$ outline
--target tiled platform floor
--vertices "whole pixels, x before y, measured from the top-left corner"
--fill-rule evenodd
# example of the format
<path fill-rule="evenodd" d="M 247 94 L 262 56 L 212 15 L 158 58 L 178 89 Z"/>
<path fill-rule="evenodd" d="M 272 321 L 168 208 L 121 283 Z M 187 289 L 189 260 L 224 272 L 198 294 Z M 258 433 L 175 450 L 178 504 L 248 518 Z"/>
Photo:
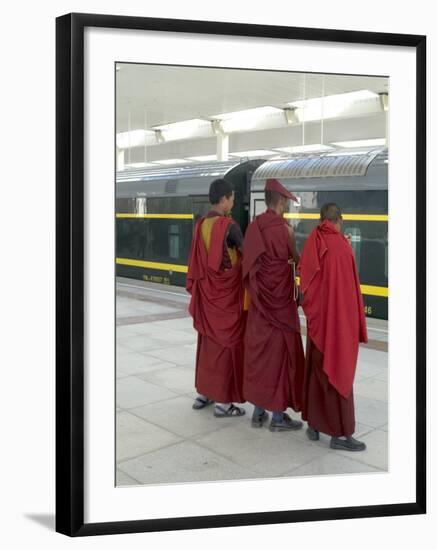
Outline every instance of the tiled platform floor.
<path fill-rule="evenodd" d="M 195 357 L 197 336 L 192 327 L 192 319 L 185 313 L 188 300 L 183 289 L 147 284 L 127 279 L 119 279 L 117 286 L 117 411 L 116 415 L 117 485 L 145 484 L 271 477 L 385 471 L 388 465 L 387 446 L 388 407 L 387 402 L 388 354 L 383 351 L 361 347 L 354 390 L 355 394 L 357 427 L 356 436 L 367 443 L 367 450 L 359 453 L 333 451 L 329 447 L 329 437 L 323 435 L 318 443 L 307 441 L 305 429 L 292 433 L 271 433 L 266 426 L 262 429 L 251 429 L 250 418 L 253 407 L 246 402 L 246 415 L 240 418 L 220 419 L 213 417 L 213 406 L 195 412 L 191 407 L 195 392 L 193 386 Z M 377 323 L 378 341 L 384 338 L 384 324 Z M 289 411 L 295 419 L 299 414 Z"/>

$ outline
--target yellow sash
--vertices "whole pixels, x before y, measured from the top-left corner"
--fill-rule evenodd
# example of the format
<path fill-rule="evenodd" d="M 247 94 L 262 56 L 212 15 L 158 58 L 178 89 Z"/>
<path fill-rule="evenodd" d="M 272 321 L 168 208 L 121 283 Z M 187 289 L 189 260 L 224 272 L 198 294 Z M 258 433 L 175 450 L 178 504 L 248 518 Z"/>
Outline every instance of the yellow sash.
<path fill-rule="evenodd" d="M 217 219 L 218 219 L 218 215 L 213 217 L 209 217 L 204 219 L 201 226 L 201 236 L 208 253 L 209 250 L 211 239 L 212 230 Z M 231 265 L 234 266 L 237 262 L 238 257 L 237 250 L 233 248 L 227 246 L 227 250 L 231 261 Z"/>

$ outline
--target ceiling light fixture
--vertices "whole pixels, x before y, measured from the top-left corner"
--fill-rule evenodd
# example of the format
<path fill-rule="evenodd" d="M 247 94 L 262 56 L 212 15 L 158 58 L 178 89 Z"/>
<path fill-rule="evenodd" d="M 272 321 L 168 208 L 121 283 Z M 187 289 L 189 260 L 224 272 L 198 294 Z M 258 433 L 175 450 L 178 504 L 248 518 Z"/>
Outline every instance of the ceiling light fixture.
<path fill-rule="evenodd" d="M 134 130 L 125 132 L 121 132 L 117 134 L 116 139 L 117 147 L 120 149 L 126 149 L 146 145 L 150 145 L 155 143 L 155 132 L 151 131 L 147 131 L 142 129 L 137 129 L 139 130 Z"/>
<path fill-rule="evenodd" d="M 283 110 L 284 114 L 287 125 L 295 124 L 299 122 L 299 119 L 297 115 L 297 108 L 295 107 L 288 107 L 284 109 Z"/>
<path fill-rule="evenodd" d="M 385 146 L 386 144 L 386 138 L 377 138 L 375 139 L 357 140 L 353 141 L 349 141 L 333 142 L 333 144 L 339 147 L 350 148 L 368 147 Z"/>
<path fill-rule="evenodd" d="M 158 165 L 169 165 L 184 164 L 188 164 L 192 161 L 185 159 L 175 158 L 177 159 L 166 159 L 153 161 L 153 164 Z"/>
<path fill-rule="evenodd" d="M 327 154 L 326 156 L 347 156 L 364 155 L 368 154 L 368 150 L 360 150 L 356 151 L 350 150 L 345 151 L 343 150 L 338 150 Z"/>
<path fill-rule="evenodd" d="M 315 152 L 319 152 L 330 151 L 334 149 L 334 147 L 321 144 L 310 144 L 306 145 L 294 146 L 277 148 L 277 150 L 289 153 L 298 153 Z"/>
<path fill-rule="evenodd" d="M 258 150 L 252 150 L 237 152 L 232 152 L 228 154 L 231 156 L 235 156 L 240 158 L 249 157 L 259 157 L 272 156 L 277 155 L 277 151 L 276 151 L 260 149 Z"/>
<path fill-rule="evenodd" d="M 127 164 L 125 165 L 125 169 L 136 169 L 140 168 L 156 166 L 152 163 L 148 162 L 139 162 L 137 163 L 133 163 Z"/>
<path fill-rule="evenodd" d="M 288 105 L 296 109 L 296 115 L 299 121 L 309 121 L 333 118 L 344 116 L 349 112 L 351 115 L 359 112 L 358 105 L 361 102 L 371 102 L 379 98 L 377 93 L 367 90 L 358 90 L 360 91 L 350 92 L 289 102 Z M 366 103 L 366 111 L 373 106 Z M 380 109 L 379 105 L 376 104 L 373 108 Z"/>
<path fill-rule="evenodd" d="M 187 160 L 199 162 L 202 162 L 213 161 L 217 159 L 217 156 L 215 155 L 203 155 L 199 156 L 187 157 Z"/>
<path fill-rule="evenodd" d="M 380 93 L 379 96 L 382 110 L 386 112 L 388 111 L 388 93 Z"/>
<path fill-rule="evenodd" d="M 165 141 L 166 141 L 164 136 L 162 130 L 155 130 L 154 132 L 157 145 L 158 144 L 165 143 Z"/>
<path fill-rule="evenodd" d="M 165 141 L 171 141 L 201 137 L 211 137 L 213 134 L 210 121 L 199 119 L 192 119 L 169 124 L 156 126 L 153 129 L 161 132 L 164 137 Z"/>
<path fill-rule="evenodd" d="M 268 120 L 274 117 L 279 117 L 284 125 L 283 116 L 283 109 L 279 109 L 271 106 L 266 106 L 262 107 L 254 108 L 234 112 L 218 114 L 211 117 L 212 120 L 219 120 L 224 132 L 227 133 L 247 131 L 259 129 L 266 127 L 272 126 L 272 122 Z"/>

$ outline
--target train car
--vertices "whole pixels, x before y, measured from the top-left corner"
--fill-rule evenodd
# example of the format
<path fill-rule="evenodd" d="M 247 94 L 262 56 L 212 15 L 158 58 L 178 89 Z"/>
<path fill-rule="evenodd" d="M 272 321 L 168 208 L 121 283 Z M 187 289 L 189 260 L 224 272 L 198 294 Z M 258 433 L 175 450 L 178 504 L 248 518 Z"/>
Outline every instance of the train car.
<path fill-rule="evenodd" d="M 173 285 L 185 285 L 188 256 L 195 222 L 209 210 L 209 202 L 208 195 L 210 183 L 216 178 L 224 178 L 233 184 L 235 192 L 235 200 L 232 214 L 244 232 L 249 220 L 249 202 L 250 184 L 253 173 L 265 161 L 261 160 L 249 160 L 181 165 L 170 167 L 161 167 L 154 169 L 128 170 L 117 173 L 116 186 L 116 273 L 120 276 Z"/>
<path fill-rule="evenodd" d="M 208 193 L 209 185 L 215 178 L 224 177 L 234 184 L 235 192 L 235 204 L 232 214 L 244 231 L 250 219 L 265 210 L 264 189 L 266 178 L 277 178 L 299 198 L 299 204 L 290 203 L 290 211 L 284 215 L 294 227 L 299 250 L 319 218 L 320 207 L 326 202 L 337 202 L 344 213 L 344 232 L 350 235 L 360 275 L 367 317 L 387 319 L 388 307 L 388 229 L 387 150 L 370 150 L 335 154 L 328 153 L 304 155 L 269 161 L 259 159 L 241 162 L 218 162 L 150 170 L 124 171 L 117 174 L 116 209 L 117 275 L 167 284 L 185 285 L 188 257 L 195 221 L 209 210 Z"/>
<path fill-rule="evenodd" d="M 265 210 L 264 189 L 266 178 L 276 178 L 298 197 L 299 204 L 290 203 L 290 211 L 284 215 L 294 227 L 298 249 L 302 249 L 305 239 L 318 222 L 321 205 L 327 202 L 336 202 L 343 211 L 344 233 L 350 235 L 360 276 L 361 287 L 365 305 L 365 312 L 368 317 L 387 319 L 388 315 L 388 161 L 387 150 L 352 151 L 346 154 L 331 153 L 268 161 L 262 164 L 253 175 L 251 183 L 251 201 L 250 210 L 252 218 Z"/>

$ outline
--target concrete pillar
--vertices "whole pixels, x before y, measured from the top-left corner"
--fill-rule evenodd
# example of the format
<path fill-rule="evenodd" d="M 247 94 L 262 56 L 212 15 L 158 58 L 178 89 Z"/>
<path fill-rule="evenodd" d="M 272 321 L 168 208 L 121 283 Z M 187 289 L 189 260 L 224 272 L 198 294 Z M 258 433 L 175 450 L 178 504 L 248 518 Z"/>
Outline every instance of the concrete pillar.
<path fill-rule="evenodd" d="M 123 171 L 125 168 L 125 150 L 117 148 L 116 155 L 116 167 L 117 171 Z"/>
<path fill-rule="evenodd" d="M 389 147 L 389 135 L 390 137 L 389 129 L 389 113 L 388 109 L 385 113 L 385 123 L 386 121 L 385 128 L 386 146 L 388 149 Z"/>
<path fill-rule="evenodd" d="M 381 108 L 385 114 L 385 135 L 387 149 L 389 146 L 389 95 L 386 93 L 381 93 L 380 95 L 379 93 Z"/>
<path fill-rule="evenodd" d="M 218 133 L 217 136 L 217 160 L 221 161 L 225 161 L 228 160 L 229 156 L 229 135 L 227 134 Z"/>
<path fill-rule="evenodd" d="M 389 127 L 389 118 L 390 114 L 388 102 L 388 97 L 387 99 L 387 108 L 385 112 L 385 129 L 386 145 L 388 149 L 389 147 L 389 140 L 390 136 Z"/>

